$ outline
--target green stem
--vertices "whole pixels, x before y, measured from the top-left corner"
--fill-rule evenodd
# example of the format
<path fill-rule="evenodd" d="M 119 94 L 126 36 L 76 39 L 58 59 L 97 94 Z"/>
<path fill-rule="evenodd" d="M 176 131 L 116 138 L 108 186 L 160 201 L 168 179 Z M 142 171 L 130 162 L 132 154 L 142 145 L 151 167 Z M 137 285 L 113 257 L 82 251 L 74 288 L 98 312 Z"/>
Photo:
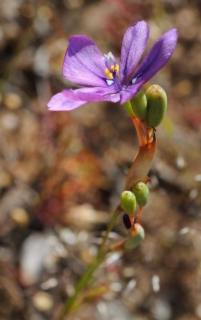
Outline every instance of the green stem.
<path fill-rule="evenodd" d="M 62 309 L 60 314 L 58 318 L 58 320 L 64 320 L 66 316 L 74 310 L 78 302 L 79 298 L 83 292 L 87 287 L 92 279 L 93 276 L 95 272 L 102 263 L 104 261 L 105 257 L 108 252 L 108 247 L 106 246 L 109 235 L 115 224 L 119 213 L 121 211 L 119 206 L 117 208 L 112 215 L 111 219 L 109 223 L 105 234 L 96 256 L 92 262 L 86 269 L 84 273 L 78 282 L 75 287 L 75 292 L 72 297 L 68 298 Z M 133 118 L 135 115 L 130 101 L 129 101 L 124 104 L 124 107 L 130 117 Z"/>
<path fill-rule="evenodd" d="M 65 319 L 65 316 L 69 314 L 73 309 L 76 304 L 78 298 L 83 291 L 88 285 L 93 275 L 98 268 L 104 260 L 106 253 L 107 255 L 107 249 L 106 251 L 105 245 L 108 239 L 109 234 L 113 228 L 115 224 L 116 220 L 118 216 L 118 207 L 113 214 L 110 221 L 100 247 L 96 256 L 94 260 L 87 268 L 75 287 L 75 292 L 72 297 L 68 298 L 68 299 L 64 305 L 60 315 L 58 319 L 61 320 Z"/>

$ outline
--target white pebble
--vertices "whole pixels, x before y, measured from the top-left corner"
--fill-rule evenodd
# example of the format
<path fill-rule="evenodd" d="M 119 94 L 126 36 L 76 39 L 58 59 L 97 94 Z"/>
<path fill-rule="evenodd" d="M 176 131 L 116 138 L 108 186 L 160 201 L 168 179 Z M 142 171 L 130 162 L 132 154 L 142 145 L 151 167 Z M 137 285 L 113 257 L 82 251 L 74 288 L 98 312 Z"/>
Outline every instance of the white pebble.
<path fill-rule="evenodd" d="M 160 291 L 160 279 L 158 275 L 154 275 L 152 278 L 152 287 L 154 292 L 156 292 L 156 293 Z"/>

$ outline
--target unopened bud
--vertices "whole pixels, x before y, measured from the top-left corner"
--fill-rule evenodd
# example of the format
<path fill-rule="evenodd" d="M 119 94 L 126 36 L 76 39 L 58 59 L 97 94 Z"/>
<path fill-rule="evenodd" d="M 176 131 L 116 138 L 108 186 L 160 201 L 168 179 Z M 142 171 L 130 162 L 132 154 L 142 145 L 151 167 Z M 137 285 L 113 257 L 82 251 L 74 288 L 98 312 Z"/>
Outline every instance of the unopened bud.
<path fill-rule="evenodd" d="M 144 120 L 146 118 L 147 108 L 147 98 L 144 92 L 142 91 L 141 91 L 137 93 L 131 101 L 132 107 L 133 110 L 135 115 L 142 120 Z"/>
<path fill-rule="evenodd" d="M 132 249 L 136 248 L 141 242 L 145 237 L 145 234 L 144 229 L 141 225 L 136 223 L 135 226 L 135 227 L 128 239 L 126 240 L 125 245 L 125 249 L 131 250 Z"/>
<path fill-rule="evenodd" d="M 166 112 L 167 108 L 167 97 L 166 93 L 164 89 L 158 85 L 152 85 L 147 89 L 146 93 L 147 101 L 147 107 L 146 122 L 148 126 L 154 128 L 158 126 L 162 121 Z"/>
<path fill-rule="evenodd" d="M 123 191 L 121 195 L 121 206 L 124 211 L 129 214 L 134 212 L 136 208 L 136 198 L 134 193 L 130 191 Z"/>
<path fill-rule="evenodd" d="M 141 207 L 145 206 L 148 200 L 149 194 L 149 189 L 146 184 L 142 182 L 138 182 L 132 189 L 133 193 L 134 192 L 138 205 Z"/>

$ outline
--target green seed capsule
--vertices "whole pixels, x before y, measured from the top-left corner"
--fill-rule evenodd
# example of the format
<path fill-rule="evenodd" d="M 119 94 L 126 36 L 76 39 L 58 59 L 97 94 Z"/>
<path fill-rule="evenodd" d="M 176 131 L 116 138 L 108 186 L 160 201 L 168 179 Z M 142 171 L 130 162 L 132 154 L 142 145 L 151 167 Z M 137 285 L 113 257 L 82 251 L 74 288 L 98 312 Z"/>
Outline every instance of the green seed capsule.
<path fill-rule="evenodd" d="M 138 205 L 141 207 L 145 206 L 148 200 L 149 194 L 149 189 L 146 184 L 142 182 L 138 182 L 133 188 L 132 191 L 134 192 Z"/>
<path fill-rule="evenodd" d="M 134 212 L 136 208 L 136 198 L 133 192 L 129 191 L 123 191 L 121 195 L 121 206 L 124 211 L 129 214 Z"/>
<path fill-rule="evenodd" d="M 128 239 L 126 240 L 125 245 L 125 249 L 130 250 L 131 250 L 137 247 L 145 237 L 145 233 L 143 227 L 139 224 L 135 224 L 135 228 L 132 232 Z"/>
<path fill-rule="evenodd" d="M 153 127 L 154 128 L 158 126 L 162 121 L 167 110 L 167 97 L 166 93 L 164 89 L 158 85 L 152 85 L 147 89 L 146 93 L 147 101 L 147 106 L 146 123 L 147 123 L 149 127 Z"/>
<path fill-rule="evenodd" d="M 135 115 L 142 120 L 144 120 L 146 118 L 147 110 L 147 98 L 144 92 L 142 91 L 141 91 L 137 93 L 131 101 L 132 107 L 133 110 Z"/>

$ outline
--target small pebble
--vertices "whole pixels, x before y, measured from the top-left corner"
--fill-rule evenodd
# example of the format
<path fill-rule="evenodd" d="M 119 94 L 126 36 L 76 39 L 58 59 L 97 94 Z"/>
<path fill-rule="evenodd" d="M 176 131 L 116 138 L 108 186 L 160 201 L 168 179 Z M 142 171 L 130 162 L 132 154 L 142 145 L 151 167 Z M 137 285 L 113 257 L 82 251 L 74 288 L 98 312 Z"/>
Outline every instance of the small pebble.
<path fill-rule="evenodd" d="M 201 320 L 201 304 L 198 304 L 196 308 L 196 311 L 195 312 L 199 319 L 200 318 Z"/>
<path fill-rule="evenodd" d="M 138 282 L 134 279 L 133 279 L 129 281 L 125 290 L 124 291 L 124 292 L 129 293 L 136 287 L 137 283 Z"/>
<path fill-rule="evenodd" d="M 0 188 L 7 188 L 11 185 L 12 181 L 12 179 L 9 173 L 8 173 L 4 171 L 0 171 Z"/>
<path fill-rule="evenodd" d="M 122 284 L 119 282 L 113 282 L 112 284 L 111 282 L 110 289 L 114 292 L 121 292 L 122 288 Z"/>
<path fill-rule="evenodd" d="M 156 293 L 160 291 L 160 279 L 158 275 L 154 275 L 152 278 L 152 287 L 154 292 Z"/>
<path fill-rule="evenodd" d="M 97 316 L 95 317 L 96 319 L 105 320 L 130 320 L 132 319 L 131 315 L 128 310 L 123 304 L 120 300 L 114 300 L 110 302 L 104 302 L 102 301 L 97 304 Z"/>
<path fill-rule="evenodd" d="M 105 262 L 108 267 L 109 265 L 117 263 L 120 259 L 122 255 L 123 254 L 119 252 L 115 252 L 113 253 L 107 258 Z"/>
<path fill-rule="evenodd" d="M 185 168 L 186 167 L 186 163 L 185 159 L 181 156 L 178 156 L 176 160 L 176 164 L 177 168 L 181 170 Z"/>
<path fill-rule="evenodd" d="M 197 198 L 198 194 L 198 190 L 194 188 L 190 190 L 192 191 L 189 192 L 189 198 L 193 200 Z"/>
<path fill-rule="evenodd" d="M 124 277 L 129 278 L 133 277 L 135 273 L 135 271 L 133 267 L 125 267 L 123 271 L 123 273 Z"/>
<path fill-rule="evenodd" d="M 182 235 L 185 235 L 189 233 L 190 229 L 187 227 L 185 227 L 183 228 L 178 232 Z"/>
<path fill-rule="evenodd" d="M 20 108 L 22 105 L 22 100 L 20 96 L 18 94 L 14 93 L 9 93 L 5 95 L 4 99 L 4 103 L 7 108 L 11 110 L 15 110 Z"/>
<path fill-rule="evenodd" d="M 59 231 L 60 239 L 61 237 L 62 241 L 69 245 L 75 245 L 77 241 L 77 238 L 74 232 L 69 229 L 65 228 L 63 228 L 63 229 Z"/>
<path fill-rule="evenodd" d="M 164 300 L 160 299 L 156 299 L 158 300 L 155 300 L 152 306 L 152 313 L 155 320 L 168 320 L 172 319 L 172 311 L 170 306 L 168 302 Z"/>
<path fill-rule="evenodd" d="M 55 236 L 51 233 L 44 233 L 36 232 L 31 234 L 25 239 L 21 248 L 20 259 L 20 272 L 22 281 L 25 285 L 29 285 L 33 284 L 40 279 L 41 274 L 44 269 L 50 272 L 54 272 L 59 258 L 65 256 L 65 249 Z"/>
<path fill-rule="evenodd" d="M 33 297 L 33 304 L 36 309 L 42 312 L 46 312 L 51 310 L 53 306 L 53 300 L 51 295 L 45 292 L 39 291 L 41 292 L 37 292 Z"/>
<path fill-rule="evenodd" d="M 58 280 L 55 278 L 51 278 L 41 284 L 41 289 L 45 290 L 49 290 L 56 287 L 58 284 Z"/>
<path fill-rule="evenodd" d="M 196 182 L 201 182 L 201 174 L 197 174 L 194 178 Z"/>
<path fill-rule="evenodd" d="M 7 113 L 3 115 L 2 114 L 1 120 L 1 124 L 3 128 L 4 129 L 10 131 L 16 130 L 18 128 L 19 124 L 19 119 L 16 114 L 14 114 L 10 112 L 11 113 Z"/>
<path fill-rule="evenodd" d="M 29 215 L 28 213 L 25 209 L 21 208 L 14 208 L 10 213 L 10 215 L 13 221 L 18 225 L 22 227 L 24 227 L 28 225 L 29 219 Z"/>

